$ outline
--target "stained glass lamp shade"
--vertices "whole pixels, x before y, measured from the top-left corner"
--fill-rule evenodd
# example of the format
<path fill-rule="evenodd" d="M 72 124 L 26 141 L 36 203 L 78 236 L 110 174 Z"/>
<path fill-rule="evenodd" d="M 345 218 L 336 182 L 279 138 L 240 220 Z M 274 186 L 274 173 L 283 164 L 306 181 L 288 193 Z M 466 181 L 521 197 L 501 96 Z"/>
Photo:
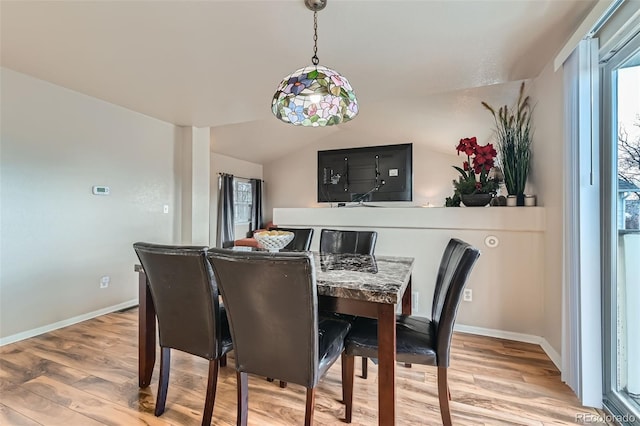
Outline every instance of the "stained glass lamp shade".
<path fill-rule="evenodd" d="M 358 103 L 354 92 L 348 80 L 335 71 L 320 65 L 313 65 L 298 70 L 283 79 L 278 88 L 272 100 L 272 111 L 275 116 L 282 121 L 296 125 L 318 127 L 339 124 L 353 119 L 358 113 Z"/>

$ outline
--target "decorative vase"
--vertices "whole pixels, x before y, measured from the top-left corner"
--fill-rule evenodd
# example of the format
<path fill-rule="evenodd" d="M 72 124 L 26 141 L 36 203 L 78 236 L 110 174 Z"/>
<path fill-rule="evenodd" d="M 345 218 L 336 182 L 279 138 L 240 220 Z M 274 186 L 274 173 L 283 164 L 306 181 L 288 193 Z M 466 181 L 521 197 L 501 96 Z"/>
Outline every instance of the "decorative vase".
<path fill-rule="evenodd" d="M 468 207 L 483 207 L 489 204 L 494 195 L 490 194 L 484 194 L 461 194 L 461 200 L 464 205 Z"/>
<path fill-rule="evenodd" d="M 524 193 L 518 193 L 520 194 L 516 194 L 516 205 L 519 206 L 524 206 L 525 204 L 525 197 Z"/>

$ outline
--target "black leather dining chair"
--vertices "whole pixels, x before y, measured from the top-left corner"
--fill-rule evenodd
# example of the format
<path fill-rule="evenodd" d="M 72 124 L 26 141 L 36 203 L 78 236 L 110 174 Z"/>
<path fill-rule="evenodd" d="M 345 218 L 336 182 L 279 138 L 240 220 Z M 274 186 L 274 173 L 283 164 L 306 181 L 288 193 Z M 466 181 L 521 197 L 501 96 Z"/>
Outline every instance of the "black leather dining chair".
<path fill-rule="evenodd" d="M 396 361 L 401 362 L 437 366 L 438 394 L 442 421 L 445 426 L 451 426 L 451 416 L 449 406 L 450 397 L 447 378 L 453 329 L 461 296 L 469 275 L 480 254 L 478 250 L 458 239 L 451 239 L 446 247 L 442 257 L 435 286 L 431 319 L 408 315 L 398 315 L 396 322 Z M 354 356 L 378 357 L 377 320 L 357 317 L 345 342 L 345 354 L 343 361 L 346 413 L 346 422 L 351 423 L 353 407 Z"/>
<path fill-rule="evenodd" d="M 364 254 L 373 255 L 375 250 L 377 235 L 377 231 L 352 231 L 342 230 L 322 229 L 320 239 L 320 252 L 326 253 L 341 254 L 349 253 L 356 254 Z"/>
<path fill-rule="evenodd" d="M 343 352 L 344 339 L 350 328 L 350 323 L 331 317 L 319 317 L 317 291 L 312 254 L 307 252 L 288 252 L 274 253 L 233 251 L 213 248 L 207 253 L 224 300 L 234 344 L 238 386 L 238 425 L 246 425 L 248 414 L 248 383 L 247 374 L 256 374 L 298 384 L 307 388 L 305 425 L 312 425 L 313 419 L 315 389 L 320 379 Z"/>
<path fill-rule="evenodd" d="M 314 231 L 313 228 L 288 228 L 278 227 L 274 229 L 276 229 L 279 231 L 286 231 L 294 233 L 294 239 L 281 250 L 285 251 L 309 251 Z M 285 381 L 280 381 L 280 387 L 286 388 L 287 384 Z M 273 382 L 273 378 L 267 378 L 268 381 Z"/>
<path fill-rule="evenodd" d="M 171 349 L 179 350 L 209 360 L 209 374 L 202 421 L 202 425 L 210 426 L 215 400 L 218 372 L 220 361 L 233 347 L 226 314 L 219 303 L 219 294 L 212 270 L 206 257 L 207 247 L 163 245 L 137 242 L 133 246 L 145 272 L 156 312 L 161 353 L 160 372 L 155 411 L 155 415 L 159 416 L 164 413 L 169 379 Z"/>
<path fill-rule="evenodd" d="M 345 254 L 356 254 L 373 255 L 374 253 L 377 240 L 377 231 L 352 231 L 344 230 L 322 229 L 320 240 L 320 253 Z M 362 357 L 362 376 L 365 380 L 368 375 L 368 362 L 366 357 Z M 349 320 L 355 320 L 355 317 L 349 316 Z M 345 319 L 348 317 L 343 315 L 337 315 Z"/>
<path fill-rule="evenodd" d="M 312 240 L 314 230 L 311 228 L 287 228 L 277 227 L 276 229 L 279 231 L 285 231 L 292 232 L 294 236 L 293 240 L 282 249 L 285 251 L 309 251 Z"/>

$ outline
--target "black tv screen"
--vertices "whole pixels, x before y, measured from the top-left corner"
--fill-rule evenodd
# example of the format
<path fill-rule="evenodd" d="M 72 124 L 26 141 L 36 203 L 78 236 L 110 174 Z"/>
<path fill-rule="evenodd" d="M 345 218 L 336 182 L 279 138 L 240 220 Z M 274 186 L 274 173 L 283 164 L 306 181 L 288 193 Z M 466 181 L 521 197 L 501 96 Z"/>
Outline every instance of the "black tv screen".
<path fill-rule="evenodd" d="M 317 198 L 318 202 L 348 202 L 371 201 L 412 201 L 412 144 L 405 144 L 318 151 L 318 187 Z"/>

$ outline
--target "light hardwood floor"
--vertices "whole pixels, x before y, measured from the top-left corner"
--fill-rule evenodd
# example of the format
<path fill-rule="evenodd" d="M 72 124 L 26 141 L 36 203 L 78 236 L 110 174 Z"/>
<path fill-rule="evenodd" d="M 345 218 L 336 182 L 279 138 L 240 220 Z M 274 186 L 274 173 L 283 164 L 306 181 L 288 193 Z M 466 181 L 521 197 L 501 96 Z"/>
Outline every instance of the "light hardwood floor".
<path fill-rule="evenodd" d="M 113 425 L 200 425 L 206 385 L 207 361 L 174 350 L 166 413 L 157 419 L 153 414 L 157 384 L 157 362 L 152 386 L 139 390 L 137 383 L 137 308 L 104 316 L 0 348 L 0 425 L 57 425 L 72 426 Z M 558 371 L 539 346 L 497 339 L 457 333 L 454 337 L 449 377 L 452 400 L 451 407 L 454 425 L 553 425 L 576 424 L 576 415 L 582 413 L 597 414 L 595 410 L 581 407 L 575 395 L 560 380 Z M 440 421 L 434 368 L 415 365 L 409 369 L 399 365 L 397 369 L 397 425 L 439 425 Z M 302 387 L 291 384 L 284 390 L 260 377 L 251 377 L 249 384 L 249 425 L 301 425 L 304 419 L 305 391 Z M 322 381 L 316 393 L 315 421 L 318 426 L 344 424 L 344 407 L 341 403 L 341 376 L 339 360 Z M 377 425 L 377 368 L 370 361 L 369 379 L 363 380 L 356 369 L 353 425 Z M 236 387 L 232 353 L 227 368 L 221 368 L 212 425 L 234 425 L 236 418 Z"/>

